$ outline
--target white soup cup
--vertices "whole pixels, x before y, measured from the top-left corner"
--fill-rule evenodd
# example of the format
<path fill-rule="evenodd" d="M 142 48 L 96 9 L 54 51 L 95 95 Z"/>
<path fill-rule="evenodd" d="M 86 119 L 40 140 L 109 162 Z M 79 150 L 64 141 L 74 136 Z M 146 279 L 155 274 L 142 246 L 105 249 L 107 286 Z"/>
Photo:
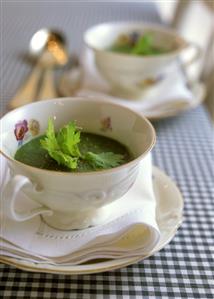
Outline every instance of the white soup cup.
<path fill-rule="evenodd" d="M 57 229 L 79 229 L 103 223 L 106 218 L 104 207 L 125 194 L 132 186 L 137 176 L 140 162 L 151 150 L 155 143 L 155 132 L 150 122 L 141 115 L 125 107 L 97 99 L 77 98 L 60 98 L 37 102 L 23 106 L 8 113 L 0 120 L 1 130 L 1 153 L 6 157 L 11 174 L 11 178 L 3 192 L 4 205 L 9 217 L 17 221 L 24 221 L 40 214 L 46 223 Z M 45 170 L 27 165 L 14 159 L 15 154 L 20 145 L 25 143 L 36 137 L 45 133 L 49 117 L 53 119 L 56 130 L 73 120 L 85 131 L 113 138 L 126 146 L 133 155 L 134 159 L 127 163 L 117 167 L 105 170 L 77 173 Z M 15 208 L 16 202 L 20 191 L 26 196 L 39 204 L 39 208 L 28 210 L 24 213 L 18 213 Z"/>

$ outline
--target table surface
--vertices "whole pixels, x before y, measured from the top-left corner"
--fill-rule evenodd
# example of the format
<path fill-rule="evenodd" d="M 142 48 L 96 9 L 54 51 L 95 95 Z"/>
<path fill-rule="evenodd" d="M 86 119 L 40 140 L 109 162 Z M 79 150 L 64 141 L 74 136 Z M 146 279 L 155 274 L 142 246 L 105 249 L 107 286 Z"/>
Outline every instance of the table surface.
<path fill-rule="evenodd" d="M 178 185 L 184 197 L 185 202 L 183 223 L 172 241 L 162 250 L 146 260 L 120 270 L 93 275 L 69 276 L 26 272 L 4 264 L 0 264 L 0 298 L 127 298 L 214 298 L 214 203 L 213 180 L 214 176 L 213 161 L 213 130 L 209 116 L 204 107 L 202 106 L 172 118 L 154 122 L 157 133 L 157 143 L 153 152 L 154 164 L 166 172 Z M 121 3 L 78 1 L 39 2 L 2 1 L 1 10 L 1 56 L 0 91 L 1 97 L 0 106 L 1 114 L 5 113 L 8 100 L 13 96 L 22 79 L 29 73 L 30 67 L 22 59 L 32 34 L 41 27 L 55 27 L 63 30 L 68 38 L 70 50 L 74 52 L 80 50 L 82 45 L 82 33 L 85 29 L 93 24 L 113 20 L 140 20 L 160 23 L 160 19 L 153 4 L 143 2 L 139 3 Z"/>

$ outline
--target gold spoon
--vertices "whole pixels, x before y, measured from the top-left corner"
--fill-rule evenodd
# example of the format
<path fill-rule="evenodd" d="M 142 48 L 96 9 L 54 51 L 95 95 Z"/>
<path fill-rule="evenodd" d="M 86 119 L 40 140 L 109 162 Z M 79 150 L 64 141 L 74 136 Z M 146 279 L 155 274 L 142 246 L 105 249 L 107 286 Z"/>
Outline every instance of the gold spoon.
<path fill-rule="evenodd" d="M 23 85 L 18 91 L 9 104 L 9 108 L 13 109 L 31 102 L 35 100 L 39 81 L 44 71 L 44 78 L 41 90 L 36 97 L 39 99 L 53 98 L 57 96 L 54 85 L 53 74 L 53 67 L 63 65 L 67 63 L 68 59 L 68 55 L 65 46 L 66 44 L 65 39 L 62 33 L 56 31 L 52 31 L 48 29 L 41 29 L 34 34 L 31 39 L 30 42 L 29 50 L 31 57 L 38 59 L 32 72 Z"/>

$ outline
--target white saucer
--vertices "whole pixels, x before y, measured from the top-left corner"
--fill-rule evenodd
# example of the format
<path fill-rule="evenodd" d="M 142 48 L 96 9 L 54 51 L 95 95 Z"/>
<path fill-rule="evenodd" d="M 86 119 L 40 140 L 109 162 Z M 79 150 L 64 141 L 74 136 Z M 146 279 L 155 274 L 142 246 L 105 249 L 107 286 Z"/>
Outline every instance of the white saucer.
<path fill-rule="evenodd" d="M 161 119 L 178 115 L 183 112 L 190 110 L 197 107 L 198 106 L 204 101 L 206 93 L 205 85 L 203 83 L 199 82 L 196 82 L 192 83 L 190 87 L 189 87 L 193 95 L 193 97 L 192 101 L 184 103 L 182 99 L 178 99 L 173 103 L 169 105 L 163 105 L 163 107 L 159 109 L 153 109 L 145 111 L 144 112 L 144 116 L 151 120 L 157 120 Z"/>
<path fill-rule="evenodd" d="M 80 265 L 70 266 L 64 266 L 36 263 L 29 262 L 22 258 L 18 259 L 6 257 L 0 257 L 0 262 L 8 264 L 27 271 L 62 274 L 86 274 L 103 272 L 121 268 L 131 264 L 133 264 L 154 254 L 171 241 L 182 222 L 183 200 L 182 196 L 175 184 L 169 177 L 156 167 L 153 167 L 153 180 L 155 193 L 157 200 L 157 222 L 159 226 L 161 236 L 159 242 L 153 251 L 146 256 L 142 256 L 133 258 L 128 258 L 112 260 L 99 260 Z"/>

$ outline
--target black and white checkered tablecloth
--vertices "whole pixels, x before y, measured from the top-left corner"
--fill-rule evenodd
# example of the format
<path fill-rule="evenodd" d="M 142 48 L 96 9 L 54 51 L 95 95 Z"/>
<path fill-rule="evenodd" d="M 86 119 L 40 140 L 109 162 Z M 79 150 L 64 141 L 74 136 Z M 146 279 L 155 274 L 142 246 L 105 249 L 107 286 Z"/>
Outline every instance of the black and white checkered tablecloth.
<path fill-rule="evenodd" d="M 213 157 L 214 143 L 214 134 L 209 117 L 204 107 L 200 107 L 173 118 L 159 121 L 154 123 L 157 133 L 157 144 L 154 150 L 154 164 L 162 169 L 176 181 L 183 194 L 185 200 L 184 217 L 184 222 L 174 238 L 166 247 L 152 257 L 131 266 L 115 271 L 95 275 L 73 276 L 32 273 L 18 270 L 13 267 L 2 264 L 0 266 L 0 298 L 38 298 L 131 298 L 214 298 L 214 165 Z M 27 47 L 28 41 L 33 32 L 42 27 L 48 26 L 60 28 L 65 31 L 70 43 L 70 49 L 75 50 L 80 49 L 82 32 L 89 26 L 95 23 L 111 20 L 140 20 L 156 22 L 160 22 L 159 18 L 153 5 L 145 2 L 115 3 L 108 2 L 94 3 L 87 1 L 73 1 L 41 2 L 2 1 L 1 8 L 1 98 L 1 113 L 5 112 L 7 102 L 29 70 L 21 59 L 21 55 Z"/>

